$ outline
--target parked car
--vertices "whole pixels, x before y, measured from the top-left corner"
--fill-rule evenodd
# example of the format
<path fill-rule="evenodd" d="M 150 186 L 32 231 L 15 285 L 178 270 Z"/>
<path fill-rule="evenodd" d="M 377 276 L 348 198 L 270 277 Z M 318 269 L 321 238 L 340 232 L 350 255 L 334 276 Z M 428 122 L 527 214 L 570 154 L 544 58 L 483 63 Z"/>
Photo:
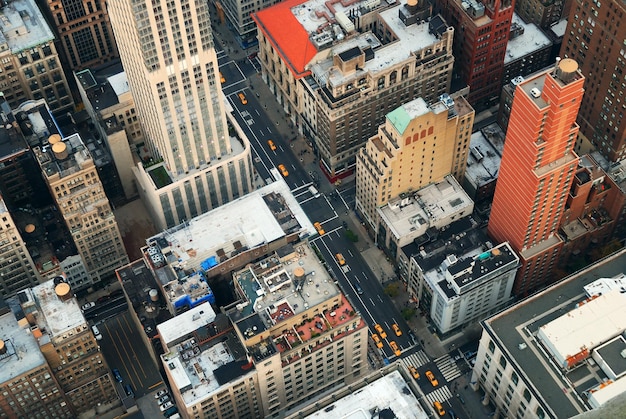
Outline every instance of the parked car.
<path fill-rule="evenodd" d="M 160 409 L 161 411 L 165 411 L 170 408 L 174 406 L 172 402 L 170 401 L 169 401 L 164 404 L 160 405 Z"/>
<path fill-rule="evenodd" d="M 168 391 L 164 389 L 159 391 L 154 395 L 155 399 L 158 399 L 168 394 Z"/>
<path fill-rule="evenodd" d="M 134 393 L 131 385 L 130 384 L 126 384 L 124 387 L 125 392 L 127 396 L 134 397 Z"/>
<path fill-rule="evenodd" d="M 115 368 L 112 371 L 114 376 L 117 381 L 121 383 L 123 380 L 119 370 Z"/>
<path fill-rule="evenodd" d="M 169 395 L 166 395 L 158 399 L 158 404 L 160 405 L 170 401 L 170 399 Z"/>

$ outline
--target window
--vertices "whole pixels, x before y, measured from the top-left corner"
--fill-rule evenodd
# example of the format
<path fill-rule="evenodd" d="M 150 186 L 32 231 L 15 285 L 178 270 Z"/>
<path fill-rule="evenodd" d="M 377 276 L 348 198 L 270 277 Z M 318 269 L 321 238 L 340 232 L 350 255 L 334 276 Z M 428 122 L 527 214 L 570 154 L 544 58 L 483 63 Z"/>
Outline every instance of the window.
<path fill-rule="evenodd" d="M 517 385 L 519 381 L 519 377 L 517 373 L 514 370 L 511 375 L 511 379 L 514 384 Z"/>
<path fill-rule="evenodd" d="M 531 396 L 530 391 L 529 393 L 528 389 L 524 389 L 523 394 L 524 399 L 528 402 L 530 402 Z"/>
<path fill-rule="evenodd" d="M 493 341 L 490 341 L 488 346 L 489 352 L 493 354 L 495 350 L 495 345 Z"/>

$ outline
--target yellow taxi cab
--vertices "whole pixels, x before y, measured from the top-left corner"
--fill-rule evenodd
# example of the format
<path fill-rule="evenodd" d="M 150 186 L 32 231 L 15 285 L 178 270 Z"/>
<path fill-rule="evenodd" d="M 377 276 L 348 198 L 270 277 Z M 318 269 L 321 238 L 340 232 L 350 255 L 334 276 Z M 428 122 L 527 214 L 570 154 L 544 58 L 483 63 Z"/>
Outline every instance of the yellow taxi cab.
<path fill-rule="evenodd" d="M 393 324 L 392 327 L 397 337 L 402 335 L 402 331 L 401 330 L 397 324 Z"/>
<path fill-rule="evenodd" d="M 415 367 L 411 365 L 409 365 L 408 368 L 413 377 L 413 378 L 418 379 L 420 377 L 419 373 Z"/>
<path fill-rule="evenodd" d="M 320 222 L 315 222 L 314 225 L 319 234 L 319 235 L 323 235 L 325 232 Z"/>
<path fill-rule="evenodd" d="M 220 77 L 220 81 L 221 83 L 225 83 L 226 81 L 225 77 L 223 76 L 221 72 L 219 72 Z"/>
<path fill-rule="evenodd" d="M 443 407 L 439 401 L 434 401 L 433 404 L 434 407 L 437 412 L 440 416 L 444 416 L 446 412 L 445 411 L 443 408 Z"/>
<path fill-rule="evenodd" d="M 337 262 L 338 260 L 339 265 L 345 265 L 346 262 L 342 254 L 341 253 L 337 253 L 336 256 Z"/>
<path fill-rule="evenodd" d="M 396 341 L 392 341 L 388 343 L 396 356 L 400 356 L 401 355 L 401 351 L 398 346 L 395 342 Z"/>
<path fill-rule="evenodd" d="M 435 377 L 433 373 L 430 371 L 426 371 L 425 374 L 428 379 L 431 383 L 433 387 L 435 387 L 439 385 L 438 381 Z"/>
<path fill-rule="evenodd" d="M 244 94 L 241 91 L 240 93 L 239 91 L 238 96 L 242 104 L 245 105 L 248 103 L 246 98 Z"/>
<path fill-rule="evenodd" d="M 269 146 L 272 151 L 275 151 L 277 148 L 273 141 L 271 139 L 267 141 L 267 142 Z"/>
<path fill-rule="evenodd" d="M 383 347 L 383 343 L 377 334 L 372 334 L 372 338 L 378 348 L 382 348 Z"/>
<path fill-rule="evenodd" d="M 285 178 L 286 177 L 290 174 L 289 173 L 286 168 L 283 164 L 279 164 L 278 167 L 279 170 Z"/>
<path fill-rule="evenodd" d="M 383 330 L 380 324 L 376 324 L 374 327 L 378 333 L 381 337 L 383 339 L 385 339 L 387 336 L 386 332 Z"/>

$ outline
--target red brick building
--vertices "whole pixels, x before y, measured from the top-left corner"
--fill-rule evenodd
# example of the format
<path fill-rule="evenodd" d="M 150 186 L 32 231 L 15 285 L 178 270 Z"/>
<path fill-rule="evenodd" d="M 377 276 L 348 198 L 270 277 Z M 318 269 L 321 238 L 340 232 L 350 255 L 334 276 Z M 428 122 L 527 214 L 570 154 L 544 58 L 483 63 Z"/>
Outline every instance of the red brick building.
<path fill-rule="evenodd" d="M 558 231 L 578 164 L 579 158 L 573 150 L 579 128 L 575 121 L 584 91 L 584 79 L 575 60 L 565 59 L 558 62 L 554 68 L 537 74 L 521 83 L 516 87 L 495 194 L 488 226 L 488 234 L 497 242 L 509 241 L 512 248 L 519 253 L 521 265 L 514 286 L 514 294 L 521 295 L 542 287 L 556 280 L 553 274 L 563 243 Z"/>
<path fill-rule="evenodd" d="M 442 15 L 448 24 L 454 27 L 455 31 L 453 47 L 453 52 L 455 59 L 455 72 L 460 77 L 462 82 L 470 86 L 469 102 L 476 110 L 499 101 L 504 65 L 504 59 L 509 38 L 512 17 L 514 10 L 514 0 L 486 0 L 482 3 L 475 0 L 439 0 L 436 4 L 437 11 Z"/>

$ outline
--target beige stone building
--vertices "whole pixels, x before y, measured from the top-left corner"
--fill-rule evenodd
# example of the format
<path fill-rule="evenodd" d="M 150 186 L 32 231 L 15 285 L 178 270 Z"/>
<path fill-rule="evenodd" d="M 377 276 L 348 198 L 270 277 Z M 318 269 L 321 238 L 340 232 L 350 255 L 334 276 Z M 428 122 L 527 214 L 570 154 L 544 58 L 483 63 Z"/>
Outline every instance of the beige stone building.
<path fill-rule="evenodd" d="M 54 34 L 33 0 L 19 0 L 8 3 L 0 12 L 0 90 L 13 110 L 24 102 L 31 100 L 45 99 L 55 115 L 63 114 L 73 109 L 73 100 L 56 50 Z"/>
<path fill-rule="evenodd" d="M 108 3 L 108 9 L 122 61 L 134 99 L 150 157 L 147 162 L 134 167 L 138 190 L 157 227 L 161 229 L 172 227 L 247 193 L 252 189 L 252 164 L 250 144 L 232 116 L 227 112 L 218 74 L 218 63 L 211 30 L 208 4 L 204 1 L 192 0 L 173 2 L 136 3 L 126 0 L 114 0 Z"/>
<path fill-rule="evenodd" d="M 388 113 L 384 124 L 379 127 L 378 134 L 370 138 L 357 157 L 356 208 L 371 229 L 378 232 L 381 223 L 379 209 L 399 197 L 409 201 L 409 195 L 429 185 L 441 182 L 445 176 L 452 174 L 460 183 L 464 177 L 475 111 L 461 95 L 455 99 L 444 94 L 439 100 L 429 105 L 424 99 L 419 98 L 407 103 Z"/>
<path fill-rule="evenodd" d="M 128 258 L 117 223 L 99 177 L 98 172 L 91 155 L 77 133 L 63 139 L 59 134 L 54 134 L 48 139 L 49 144 L 42 147 L 36 146 L 33 150 L 51 194 L 71 234 L 79 254 L 83 260 L 91 281 L 96 282 L 115 275 L 115 269 L 128 263 Z"/>
<path fill-rule="evenodd" d="M 3 365 L 0 369 L 0 410 L 5 417 L 55 417 L 61 419 L 70 419 L 75 417 L 75 413 L 55 376 L 55 372 L 47 362 L 38 345 L 37 336 L 41 337 L 40 329 L 35 329 L 35 333 L 31 333 L 30 324 L 24 319 L 18 320 L 4 300 L 0 300 L 0 361 Z"/>
<path fill-rule="evenodd" d="M 228 317 L 227 325 L 218 326 L 217 316 L 206 302 L 156 327 L 167 354 L 162 356 L 164 368 L 172 387 L 172 394 L 183 417 L 194 418 L 261 417 L 280 417 L 289 409 L 328 390 L 347 385 L 361 378 L 369 372 L 367 359 L 368 329 L 363 319 L 326 273 L 312 249 L 304 241 L 287 247 L 233 274 L 235 292 L 240 299 L 224 310 Z"/>
<path fill-rule="evenodd" d="M 262 66 L 262 76 L 291 119 L 298 132 L 312 141 L 321 166 L 331 181 L 347 176 L 354 171 L 357 152 L 367 139 L 374 135 L 388 112 L 420 96 L 429 103 L 449 91 L 454 58 L 452 54 L 453 29 L 439 16 L 432 16 L 428 2 L 409 7 L 401 2 L 351 2 L 346 6 L 341 2 L 289 0 L 258 12 L 253 16 L 259 28 L 259 55 Z"/>

